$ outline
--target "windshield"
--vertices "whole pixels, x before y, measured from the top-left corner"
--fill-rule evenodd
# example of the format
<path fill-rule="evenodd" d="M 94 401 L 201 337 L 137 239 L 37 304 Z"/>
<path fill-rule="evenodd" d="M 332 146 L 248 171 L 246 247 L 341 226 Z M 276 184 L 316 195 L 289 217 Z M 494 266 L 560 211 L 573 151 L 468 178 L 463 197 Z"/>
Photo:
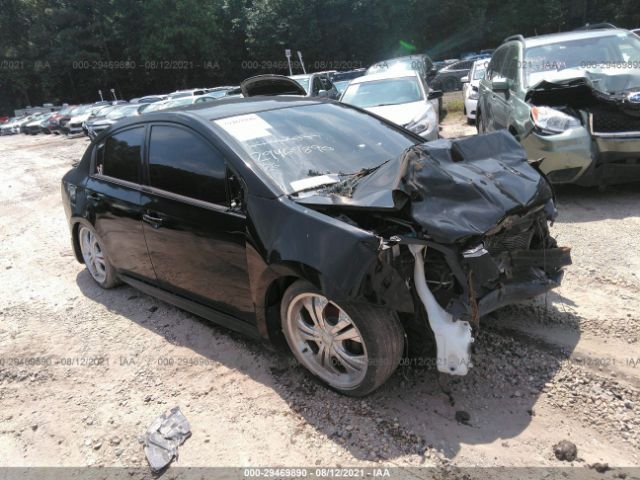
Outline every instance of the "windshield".
<path fill-rule="evenodd" d="M 340 101 L 363 108 L 410 103 L 419 101 L 424 98 L 416 77 L 406 77 L 364 82 L 349 85 Z"/>
<path fill-rule="evenodd" d="M 484 65 L 482 66 L 476 66 L 473 75 L 473 80 L 480 80 L 484 77 L 485 71 L 485 67 Z"/>
<path fill-rule="evenodd" d="M 334 83 L 334 85 L 338 91 L 340 93 L 341 93 L 345 90 L 347 86 L 350 82 L 350 80 L 345 80 L 343 81 L 338 81 Z"/>
<path fill-rule="evenodd" d="M 254 164 L 287 195 L 302 190 L 301 183 L 318 186 L 328 183 L 323 181 L 326 175 L 352 174 L 361 170 L 376 167 L 388 160 L 396 158 L 409 147 L 419 142 L 414 137 L 371 116 L 337 103 L 324 103 L 312 105 L 290 107 L 221 119 L 214 122 L 234 138 Z"/>
<path fill-rule="evenodd" d="M 632 34 L 622 33 L 615 35 L 582 39 L 555 43 L 526 49 L 524 66 L 528 79 L 528 84 L 532 85 L 543 79 L 546 72 L 554 72 L 574 68 L 586 70 L 631 69 L 637 71 L 640 60 L 640 38 Z"/>

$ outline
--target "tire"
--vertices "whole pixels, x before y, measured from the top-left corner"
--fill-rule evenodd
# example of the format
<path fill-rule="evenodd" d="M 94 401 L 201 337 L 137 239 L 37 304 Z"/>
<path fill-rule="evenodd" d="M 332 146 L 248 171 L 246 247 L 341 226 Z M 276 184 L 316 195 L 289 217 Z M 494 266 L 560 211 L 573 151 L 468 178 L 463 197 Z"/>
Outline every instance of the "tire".
<path fill-rule="evenodd" d="M 315 376 L 331 388 L 343 394 L 357 397 L 369 394 L 385 382 L 396 369 L 402 357 L 405 341 L 405 334 L 397 315 L 392 311 L 368 304 L 356 304 L 345 303 L 338 305 L 324 297 L 320 291 L 308 282 L 299 279 L 286 290 L 281 303 L 281 320 L 283 333 L 292 352 L 298 361 Z"/>
<path fill-rule="evenodd" d="M 96 233 L 93 227 L 84 224 L 80 224 L 77 234 L 77 238 L 85 265 L 94 281 L 101 287 L 105 289 L 113 288 L 120 283 L 114 268 L 110 263 L 107 255 L 102 246 L 102 242 Z"/>
<path fill-rule="evenodd" d="M 483 119 L 479 110 L 477 110 L 476 113 L 476 121 L 475 121 L 478 134 L 481 134 L 486 133 L 484 127 Z"/>

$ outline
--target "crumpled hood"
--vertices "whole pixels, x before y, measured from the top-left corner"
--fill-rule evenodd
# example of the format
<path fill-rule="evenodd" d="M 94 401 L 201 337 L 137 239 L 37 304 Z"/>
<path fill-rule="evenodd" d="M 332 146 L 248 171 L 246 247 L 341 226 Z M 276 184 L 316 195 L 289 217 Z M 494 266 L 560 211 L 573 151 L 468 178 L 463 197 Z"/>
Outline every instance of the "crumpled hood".
<path fill-rule="evenodd" d="M 382 106 L 365 108 L 365 110 L 380 116 L 398 125 L 404 126 L 423 114 L 428 108 L 426 103 L 422 101 L 407 103 L 403 104 Z"/>
<path fill-rule="evenodd" d="M 544 204 L 550 217 L 555 215 L 552 190 L 547 180 L 528 161 L 524 150 L 511 134 L 505 130 L 456 140 L 443 139 L 410 147 L 398 158 L 385 164 L 359 182 L 350 196 L 333 193 L 318 194 L 297 200 L 301 204 L 317 206 L 391 211 L 396 216 L 402 211 L 408 214 L 410 220 L 422 226 L 426 234 L 441 243 L 455 243 L 474 236 L 481 236 L 496 226 L 508 215 L 526 212 Z"/>
<path fill-rule="evenodd" d="M 568 105 L 575 108 L 585 108 L 603 102 L 608 104 L 621 106 L 626 110 L 636 111 L 640 110 L 640 71 L 629 69 L 603 69 L 595 71 L 589 71 L 577 69 L 569 69 L 556 72 L 546 72 L 545 77 L 527 90 L 524 100 L 534 105 L 561 106 Z"/>

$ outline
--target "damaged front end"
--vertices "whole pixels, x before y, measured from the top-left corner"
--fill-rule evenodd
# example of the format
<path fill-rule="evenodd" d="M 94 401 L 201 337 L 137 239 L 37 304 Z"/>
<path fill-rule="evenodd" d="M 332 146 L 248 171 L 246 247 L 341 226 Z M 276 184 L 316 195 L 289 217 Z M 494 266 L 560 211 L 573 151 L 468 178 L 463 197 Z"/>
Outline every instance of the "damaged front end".
<path fill-rule="evenodd" d="M 626 73 L 620 74 L 583 72 L 582 76 L 553 81 L 542 81 L 529 89 L 524 99 L 531 107 L 531 117 L 527 131 L 521 137 L 530 158 L 543 158 L 542 169 L 553 183 L 575 183 L 586 186 L 614 184 L 640 180 L 640 86 L 640 79 L 637 73 Z"/>
<path fill-rule="evenodd" d="M 412 147 L 396 162 L 389 162 L 353 183 L 334 186 L 297 200 L 297 202 L 375 234 L 380 238 L 378 257 L 362 284 L 360 295 L 365 300 L 386 306 L 404 314 L 407 322 L 424 327 L 425 319 L 436 340 L 438 370 L 452 375 L 465 375 L 471 365 L 470 350 L 482 316 L 505 305 L 534 297 L 560 285 L 564 266 L 571 264 L 570 249 L 558 247 L 548 230 L 556 214 L 552 190 L 547 180 L 527 160 L 521 146 L 506 131 L 492 134 L 451 141 L 442 140 Z"/>

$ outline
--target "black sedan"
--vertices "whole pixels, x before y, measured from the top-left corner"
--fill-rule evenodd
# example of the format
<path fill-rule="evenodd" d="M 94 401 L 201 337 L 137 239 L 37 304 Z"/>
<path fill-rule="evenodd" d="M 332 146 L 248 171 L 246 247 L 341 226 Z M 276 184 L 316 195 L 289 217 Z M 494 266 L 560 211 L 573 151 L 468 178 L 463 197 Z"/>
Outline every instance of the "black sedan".
<path fill-rule="evenodd" d="M 435 339 L 438 370 L 464 376 L 470 366 L 470 349 L 481 316 L 507 303 L 529 298 L 558 286 L 570 256 L 568 248 L 558 248 L 547 227 L 556 212 L 549 182 L 526 159 L 523 149 L 508 133 L 497 133 L 453 141 L 443 140 L 424 144 L 421 138 L 372 114 L 329 100 L 281 96 L 225 100 L 126 119 L 99 135 L 90 145 L 78 166 L 63 176 L 62 195 L 77 260 L 85 264 L 93 279 L 105 289 L 123 282 L 232 329 L 288 346 L 302 365 L 334 389 L 349 395 L 365 395 L 381 385 L 395 370 L 405 352 L 405 346 Z"/>

